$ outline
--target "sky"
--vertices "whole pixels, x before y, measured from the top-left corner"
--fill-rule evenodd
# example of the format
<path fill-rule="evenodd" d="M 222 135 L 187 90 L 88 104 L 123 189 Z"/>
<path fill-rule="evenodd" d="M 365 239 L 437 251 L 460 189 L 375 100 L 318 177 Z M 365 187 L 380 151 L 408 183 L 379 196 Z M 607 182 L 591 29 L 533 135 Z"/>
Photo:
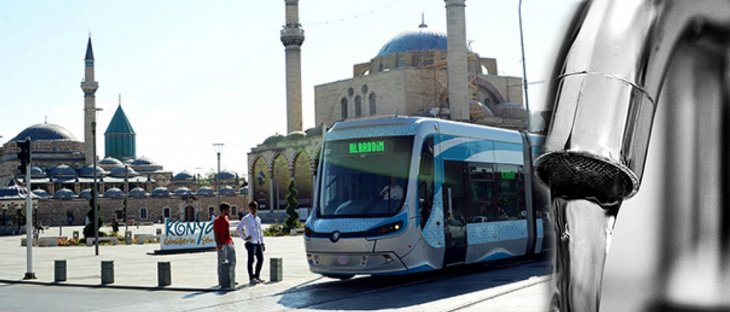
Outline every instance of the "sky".
<path fill-rule="evenodd" d="M 216 155 L 212 143 L 225 143 L 221 153 L 221 168 L 245 174 L 247 166 L 246 154 L 270 135 L 286 132 L 285 50 L 278 37 L 284 22 L 284 0 L 240 0 L 198 1 L 187 0 L 31 1 L 10 0 L 0 2 L 0 132 L 4 144 L 28 126 L 46 121 L 66 128 L 83 142 L 83 94 L 79 86 L 82 79 L 87 38 L 91 34 L 94 50 L 96 79 L 99 83 L 95 104 L 104 110 L 97 114 L 97 151 L 104 158 L 103 134 L 118 104 L 118 97 L 136 133 L 137 156 L 144 156 L 174 172 L 208 173 L 216 169 Z M 300 0 L 300 23 L 306 33 L 302 49 L 302 87 L 304 129 L 314 127 L 314 86 L 352 77 L 352 64 L 370 61 L 387 41 L 404 31 L 416 29 L 423 15 L 430 30 L 446 32 L 445 8 L 443 0 L 338 0 Z M 544 94 L 554 62 L 554 55 L 578 0 L 545 1 L 525 0 L 523 4 L 523 23 L 531 110 L 544 108 Z M 501 75 L 522 76 L 517 0 L 466 0 L 467 37 L 474 52 L 497 59 Z"/>

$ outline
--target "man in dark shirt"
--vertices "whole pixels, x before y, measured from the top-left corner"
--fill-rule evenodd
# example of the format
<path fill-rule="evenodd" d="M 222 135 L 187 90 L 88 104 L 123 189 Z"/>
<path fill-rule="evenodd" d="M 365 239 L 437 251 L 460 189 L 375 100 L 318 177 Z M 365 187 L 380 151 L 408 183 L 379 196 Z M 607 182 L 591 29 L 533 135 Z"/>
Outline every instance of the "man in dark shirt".
<path fill-rule="evenodd" d="M 234 273 L 234 282 L 235 280 L 235 271 L 236 257 L 232 238 L 230 234 L 230 224 L 228 218 L 231 208 L 229 204 L 224 202 L 220 204 L 219 208 L 221 213 L 214 221 L 213 230 L 216 242 L 217 248 L 218 277 L 219 285 L 223 286 L 222 279 L 224 273 L 222 267 L 223 263 L 230 263 Z"/>

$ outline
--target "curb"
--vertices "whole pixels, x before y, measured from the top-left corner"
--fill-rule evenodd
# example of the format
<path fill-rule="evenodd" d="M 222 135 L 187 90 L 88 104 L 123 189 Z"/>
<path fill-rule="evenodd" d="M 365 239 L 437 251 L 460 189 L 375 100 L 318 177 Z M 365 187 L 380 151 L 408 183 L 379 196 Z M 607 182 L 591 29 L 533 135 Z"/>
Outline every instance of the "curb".
<path fill-rule="evenodd" d="M 77 287 L 87 288 L 108 289 L 135 290 L 158 291 L 192 292 L 218 292 L 225 293 L 242 289 L 247 287 L 248 284 L 240 285 L 232 289 L 221 289 L 216 287 L 206 288 L 178 287 L 168 287 L 146 286 L 118 285 L 114 285 L 108 284 L 104 285 L 100 284 L 83 284 L 60 282 L 47 282 L 24 280 L 12 280 L 0 279 L 0 283 L 11 284 L 24 284 L 29 285 L 52 286 Z"/>

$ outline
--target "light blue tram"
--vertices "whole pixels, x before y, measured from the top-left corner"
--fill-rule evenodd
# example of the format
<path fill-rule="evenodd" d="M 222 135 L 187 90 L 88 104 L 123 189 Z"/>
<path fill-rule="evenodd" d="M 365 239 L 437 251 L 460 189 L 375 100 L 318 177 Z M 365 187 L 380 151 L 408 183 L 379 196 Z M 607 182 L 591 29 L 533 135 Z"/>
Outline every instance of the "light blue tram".
<path fill-rule="evenodd" d="M 311 271 L 327 276 L 345 278 L 358 274 L 397 274 L 427 271 L 451 266 L 533 255 L 542 251 L 544 238 L 543 222 L 547 212 L 547 190 L 533 179 L 532 163 L 542 148 L 543 136 L 516 131 L 430 118 L 410 117 L 392 117 L 338 122 L 326 133 L 319 164 L 312 212 L 306 223 L 304 239 L 307 259 Z"/>

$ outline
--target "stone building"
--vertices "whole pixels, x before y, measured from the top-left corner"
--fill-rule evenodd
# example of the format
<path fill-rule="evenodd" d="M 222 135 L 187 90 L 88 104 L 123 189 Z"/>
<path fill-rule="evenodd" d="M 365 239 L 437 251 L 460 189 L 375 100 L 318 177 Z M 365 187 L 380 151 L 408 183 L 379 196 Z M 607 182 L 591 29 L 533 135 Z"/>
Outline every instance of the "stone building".
<path fill-rule="evenodd" d="M 416 30 L 403 32 L 385 43 L 370 61 L 354 65 L 352 78 L 322 84 L 315 86 L 315 124 L 320 125 L 305 132 L 292 131 L 287 135 L 273 135 L 248 152 L 248 173 L 250 196 L 262 204 L 262 209 L 283 209 L 289 183 L 294 182 L 300 207 L 312 207 L 313 181 L 323 140 L 322 131 L 337 122 L 348 119 L 398 115 L 429 116 L 515 129 L 526 129 L 526 111 L 523 105 L 522 78 L 498 75 L 497 59 L 482 57 L 467 48 L 464 14 L 465 0 L 446 0 L 448 36 L 442 33 L 429 30 L 423 21 Z M 287 107 L 291 107 L 294 96 L 301 93 L 299 58 L 304 32 L 298 22 L 298 0 L 285 0 L 286 20 L 280 37 L 285 47 L 287 87 Z M 301 120 L 300 112 L 287 109 L 287 120 Z"/>

